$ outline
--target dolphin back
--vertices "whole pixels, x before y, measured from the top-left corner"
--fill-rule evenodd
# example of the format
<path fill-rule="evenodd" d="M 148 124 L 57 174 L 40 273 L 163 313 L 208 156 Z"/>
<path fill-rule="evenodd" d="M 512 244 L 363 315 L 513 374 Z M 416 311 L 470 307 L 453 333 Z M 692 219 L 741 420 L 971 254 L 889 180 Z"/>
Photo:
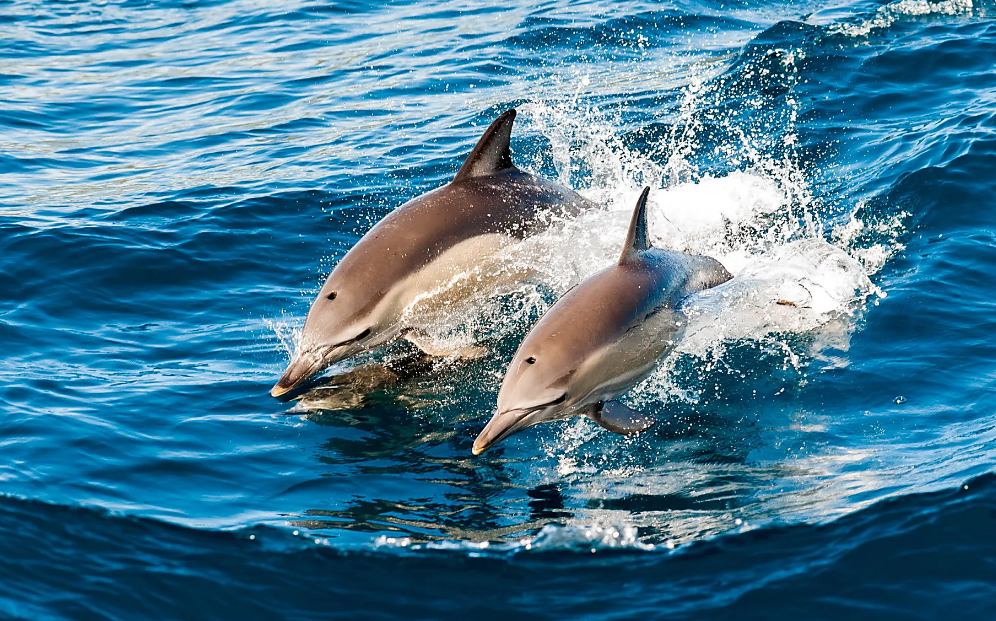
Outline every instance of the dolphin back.
<path fill-rule="evenodd" d="M 686 288 L 686 296 L 696 292 L 718 286 L 732 279 L 732 274 L 718 261 L 711 257 L 696 255 L 686 255 L 691 259 L 690 272 Z"/>
<path fill-rule="evenodd" d="M 673 303 L 695 292 L 714 287 L 731 279 L 732 276 L 721 263 L 710 257 L 655 248 L 650 245 L 648 238 L 647 213 L 647 204 L 650 188 L 646 187 L 642 192 L 635 207 L 628 232 L 619 261 L 619 266 L 640 265 L 662 275 L 660 284 L 665 296 L 671 299 Z"/>

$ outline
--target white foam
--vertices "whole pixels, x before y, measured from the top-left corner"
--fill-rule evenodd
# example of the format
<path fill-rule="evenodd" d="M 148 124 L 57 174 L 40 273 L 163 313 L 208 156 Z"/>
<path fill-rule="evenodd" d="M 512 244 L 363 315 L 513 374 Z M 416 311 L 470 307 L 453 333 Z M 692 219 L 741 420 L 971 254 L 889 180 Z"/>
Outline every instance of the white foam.
<path fill-rule="evenodd" d="M 702 331 L 714 336 L 694 339 L 695 346 L 686 350 L 700 352 L 725 339 L 760 338 L 773 332 L 802 332 L 814 330 L 840 316 L 850 316 L 870 294 L 879 294 L 862 262 L 787 216 L 792 207 L 790 196 L 774 179 L 753 173 L 737 172 L 723 177 L 704 176 L 700 181 L 652 191 L 648 212 L 655 245 L 712 256 L 721 261 L 736 277 L 728 283 L 690 298 L 684 308 L 694 322 L 688 327 L 686 340 Z M 618 259 L 637 189 L 623 187 L 613 207 L 583 216 L 529 240 L 509 255 L 509 261 L 531 262 L 542 281 L 559 293 Z M 889 257 L 894 249 L 875 247 L 864 250 Z M 854 240 L 854 231 L 838 239 Z M 540 295 L 533 298 L 543 311 Z M 846 227 L 864 226 L 850 221 Z"/>
<path fill-rule="evenodd" d="M 691 240 L 703 239 L 720 234 L 727 224 L 740 225 L 760 215 L 773 213 L 788 202 L 788 197 L 771 179 L 742 172 L 735 172 L 723 177 L 703 176 L 697 183 L 686 183 L 662 191 L 654 202 L 666 218 L 659 218 L 651 224 L 651 231 L 669 246 L 688 245 Z"/>
<path fill-rule="evenodd" d="M 625 549 L 643 551 L 653 551 L 655 546 L 641 542 L 638 538 L 637 528 L 628 524 L 595 523 L 584 525 L 570 524 L 566 525 L 546 524 L 534 535 L 513 541 L 497 543 L 486 541 L 446 540 L 423 543 L 413 543 L 409 537 L 397 537 L 382 535 L 373 540 L 372 547 L 381 549 L 430 550 L 464 551 L 473 556 L 504 556 L 526 552 L 579 551 L 594 553 L 611 549 Z M 675 546 L 664 544 L 669 550 Z"/>
<path fill-rule="evenodd" d="M 974 7 L 972 0 L 945 0 L 941 2 L 929 2 L 925 0 L 900 0 L 879 8 L 873 16 L 856 23 L 847 23 L 833 24 L 830 28 L 831 32 L 835 32 L 852 37 L 862 37 L 867 36 L 873 31 L 887 28 L 893 25 L 896 21 L 905 17 L 915 17 L 931 15 L 943 15 L 952 16 L 972 13 Z"/>

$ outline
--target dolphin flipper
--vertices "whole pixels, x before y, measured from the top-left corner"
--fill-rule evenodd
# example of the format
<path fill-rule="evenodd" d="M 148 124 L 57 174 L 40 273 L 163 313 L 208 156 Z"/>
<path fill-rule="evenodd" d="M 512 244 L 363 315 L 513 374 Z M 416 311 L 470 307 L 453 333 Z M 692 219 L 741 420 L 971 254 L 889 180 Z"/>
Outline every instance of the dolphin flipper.
<path fill-rule="evenodd" d="M 618 401 L 613 400 L 602 404 L 597 404 L 591 407 L 586 414 L 589 418 L 602 427 L 614 433 L 626 435 L 639 433 L 648 429 L 656 423 L 655 417 L 635 410 Z"/>
<path fill-rule="evenodd" d="M 427 355 L 435 357 L 444 357 L 466 359 L 474 359 L 482 357 L 487 353 L 487 349 L 479 346 L 454 346 L 433 337 L 423 330 L 415 328 L 409 328 L 403 333 L 403 337 L 409 342 Z"/>

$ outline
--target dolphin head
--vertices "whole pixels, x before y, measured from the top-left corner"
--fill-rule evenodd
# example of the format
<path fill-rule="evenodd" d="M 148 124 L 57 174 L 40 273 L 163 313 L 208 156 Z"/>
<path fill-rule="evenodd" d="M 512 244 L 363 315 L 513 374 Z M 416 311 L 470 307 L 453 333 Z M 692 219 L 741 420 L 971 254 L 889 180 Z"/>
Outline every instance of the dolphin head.
<path fill-rule="evenodd" d="M 583 406 L 582 400 L 587 395 L 578 393 L 575 380 L 578 370 L 575 359 L 567 349 L 545 340 L 540 333 L 534 338 L 527 338 L 513 358 L 500 389 L 497 401 L 497 411 L 473 444 L 472 452 L 477 456 L 502 439 L 537 424 L 567 417 Z"/>
<path fill-rule="evenodd" d="M 270 393 L 273 397 L 279 397 L 296 388 L 331 365 L 356 354 L 384 343 L 391 338 L 390 328 L 394 322 L 385 311 L 383 290 L 368 279 L 356 278 L 351 272 L 349 261 L 344 260 L 330 275 L 318 294 L 307 315 L 296 355 Z"/>

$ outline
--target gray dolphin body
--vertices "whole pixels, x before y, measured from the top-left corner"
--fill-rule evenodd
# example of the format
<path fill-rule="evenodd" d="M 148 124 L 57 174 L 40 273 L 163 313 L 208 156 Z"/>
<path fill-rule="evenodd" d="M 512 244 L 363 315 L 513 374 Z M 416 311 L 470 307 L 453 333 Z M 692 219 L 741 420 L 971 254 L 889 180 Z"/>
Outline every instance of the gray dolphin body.
<path fill-rule="evenodd" d="M 733 277 L 717 260 L 707 257 L 648 247 L 646 229 L 647 187 L 637 203 L 620 262 L 588 278 L 560 298 L 526 336 L 510 364 L 497 398 L 497 412 L 474 442 L 473 454 L 480 454 L 500 440 L 535 424 L 583 414 L 608 430 L 623 434 L 637 433 L 650 427 L 655 420 L 613 400 L 650 375 L 659 359 L 671 351 L 683 328 L 684 318 L 678 307 L 681 301 L 694 292 L 719 285 Z"/>
<path fill-rule="evenodd" d="M 461 354 L 436 348 L 421 329 L 435 300 L 437 308 L 463 299 L 479 288 L 522 279 L 526 274 L 500 269 L 487 269 L 488 259 L 494 260 L 505 247 L 548 227 L 554 214 L 573 215 L 596 206 L 568 188 L 519 170 L 512 163 L 509 143 L 516 111 L 511 109 L 492 122 L 451 183 L 405 203 L 374 226 L 340 260 L 321 289 L 306 318 L 297 354 L 271 392 L 274 397 L 282 396 L 336 362 L 403 336 L 431 355 Z"/>

